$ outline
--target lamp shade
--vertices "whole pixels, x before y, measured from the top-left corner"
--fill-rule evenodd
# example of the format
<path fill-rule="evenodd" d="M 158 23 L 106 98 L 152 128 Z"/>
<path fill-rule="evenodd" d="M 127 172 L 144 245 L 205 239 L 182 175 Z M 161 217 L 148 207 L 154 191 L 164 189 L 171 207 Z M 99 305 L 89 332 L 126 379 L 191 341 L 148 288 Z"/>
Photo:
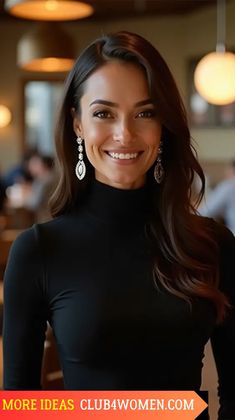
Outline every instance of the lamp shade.
<path fill-rule="evenodd" d="M 194 80 L 195 86 L 199 94 L 208 102 L 212 104 L 221 105 L 232 103 L 235 99 L 235 54 L 228 52 L 212 52 L 203 57 L 199 62 L 194 73 Z"/>
<path fill-rule="evenodd" d="M 70 70 L 74 63 L 74 47 L 72 38 L 65 32 L 62 29 L 57 23 L 52 23 L 50 24 L 45 22 L 39 24 L 33 31 L 26 34 L 19 40 L 17 51 L 17 62 L 20 68 L 30 71 L 49 72 L 65 72 Z"/>
<path fill-rule="evenodd" d="M 9 108 L 4 105 L 0 105 L 0 128 L 4 128 L 4 127 L 8 126 L 11 121 L 12 117 L 11 113 L 9 109 Z"/>
<path fill-rule="evenodd" d="M 92 14 L 94 10 L 92 6 L 84 2 L 73 0 L 5 0 L 5 7 L 8 12 L 20 18 L 30 19 L 35 20 L 40 20 L 59 21 L 72 20 L 84 18 Z"/>

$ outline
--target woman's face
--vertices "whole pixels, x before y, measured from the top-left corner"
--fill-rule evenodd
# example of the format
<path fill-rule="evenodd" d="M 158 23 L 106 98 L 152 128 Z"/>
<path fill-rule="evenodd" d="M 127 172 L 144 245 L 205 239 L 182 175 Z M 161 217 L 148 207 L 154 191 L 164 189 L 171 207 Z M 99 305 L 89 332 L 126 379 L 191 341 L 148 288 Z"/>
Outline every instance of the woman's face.
<path fill-rule="evenodd" d="M 77 136 L 81 136 L 84 140 L 87 157 L 95 170 L 95 176 L 98 181 L 117 188 L 126 189 L 133 189 L 141 187 L 145 182 L 146 173 L 156 160 L 161 136 L 161 124 L 158 119 L 156 105 L 151 102 L 147 81 L 143 71 L 137 66 L 131 63 L 116 61 L 110 61 L 92 74 L 86 81 L 85 90 L 80 102 L 81 114 L 74 117 L 74 129 Z"/>

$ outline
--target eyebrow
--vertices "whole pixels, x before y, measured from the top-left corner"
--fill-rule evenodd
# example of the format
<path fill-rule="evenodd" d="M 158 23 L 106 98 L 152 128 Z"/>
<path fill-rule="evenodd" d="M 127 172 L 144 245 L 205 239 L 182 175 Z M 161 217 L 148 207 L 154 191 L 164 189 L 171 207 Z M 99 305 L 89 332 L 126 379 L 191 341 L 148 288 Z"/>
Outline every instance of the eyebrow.
<path fill-rule="evenodd" d="M 116 103 L 111 101 L 100 99 L 96 99 L 96 100 L 92 102 L 89 106 L 90 107 L 95 104 L 100 104 L 112 107 L 116 107 L 120 106 Z M 153 105 L 153 101 L 149 98 L 138 102 L 133 106 L 137 107 L 142 106 L 150 104 Z"/>

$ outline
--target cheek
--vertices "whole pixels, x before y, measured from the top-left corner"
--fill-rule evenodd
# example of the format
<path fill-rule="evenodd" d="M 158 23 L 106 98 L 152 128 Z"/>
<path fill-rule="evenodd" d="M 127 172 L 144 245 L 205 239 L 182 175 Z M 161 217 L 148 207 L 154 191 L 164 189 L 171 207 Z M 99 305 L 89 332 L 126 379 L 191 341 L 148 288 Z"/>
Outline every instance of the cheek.
<path fill-rule="evenodd" d="M 85 151 L 88 158 L 91 162 L 93 165 L 94 163 L 94 159 L 96 159 L 99 157 L 100 151 L 104 142 L 105 137 L 103 131 L 98 127 L 91 127 L 86 131 L 84 131 L 84 137 Z"/>
<path fill-rule="evenodd" d="M 160 142 L 162 131 L 162 127 L 160 123 L 156 121 L 150 121 L 146 123 L 139 124 L 138 131 L 138 133 L 143 140 L 151 146 L 155 146 L 159 144 Z"/>
<path fill-rule="evenodd" d="M 154 129 L 149 131 L 147 136 L 147 133 L 146 136 L 146 143 L 147 143 L 149 147 L 158 149 L 161 139 L 161 128 L 156 128 Z"/>
<path fill-rule="evenodd" d="M 107 128 L 104 127 L 104 125 L 98 124 L 91 121 L 83 125 L 83 135 L 86 146 L 86 148 L 91 148 L 94 146 L 100 146 L 105 140 L 108 134 L 107 132 Z"/>
<path fill-rule="evenodd" d="M 89 129 L 88 131 L 84 131 L 84 141 L 86 153 L 89 156 L 92 152 L 92 151 L 100 146 L 102 142 L 101 139 L 101 137 L 98 130 L 94 129 Z"/>

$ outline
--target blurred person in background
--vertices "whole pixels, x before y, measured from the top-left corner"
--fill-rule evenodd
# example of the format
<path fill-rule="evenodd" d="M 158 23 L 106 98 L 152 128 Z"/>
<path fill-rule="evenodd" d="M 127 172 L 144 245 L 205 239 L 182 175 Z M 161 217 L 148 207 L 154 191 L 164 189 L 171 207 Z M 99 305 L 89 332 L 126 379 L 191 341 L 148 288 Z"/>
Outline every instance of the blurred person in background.
<path fill-rule="evenodd" d="M 32 178 L 28 170 L 28 163 L 31 157 L 35 156 L 33 155 L 38 155 L 38 152 L 35 150 L 28 150 L 23 156 L 22 160 L 17 164 L 7 170 L 3 175 L 2 181 L 5 188 L 6 189 L 10 186 L 24 182 L 31 182 Z"/>
<path fill-rule="evenodd" d="M 25 171 L 23 176 L 17 176 L 14 183 L 6 188 L 7 201 L 6 206 L 8 211 L 11 215 L 11 226 L 21 228 L 31 226 L 32 222 L 45 222 L 51 218 L 48 203 L 49 197 L 53 188 L 54 175 L 53 162 L 53 158 L 50 156 L 46 156 L 42 155 L 38 152 L 34 151 L 31 155 L 28 155 L 24 165 Z"/>
<path fill-rule="evenodd" d="M 199 213 L 203 216 L 211 217 L 224 222 L 227 227 L 235 234 L 235 158 L 226 166 L 225 171 L 225 179 L 220 182 L 216 187 L 207 194 L 206 198 L 203 202 L 198 209 Z"/>
<path fill-rule="evenodd" d="M 33 180 L 30 188 L 28 193 L 25 198 L 23 205 L 26 209 L 32 211 L 35 216 L 35 221 L 40 222 L 44 222 L 51 219 L 48 202 L 51 194 L 54 183 L 54 162 L 52 157 L 38 154 L 34 154 L 28 161 L 27 165 L 28 171 Z"/>

